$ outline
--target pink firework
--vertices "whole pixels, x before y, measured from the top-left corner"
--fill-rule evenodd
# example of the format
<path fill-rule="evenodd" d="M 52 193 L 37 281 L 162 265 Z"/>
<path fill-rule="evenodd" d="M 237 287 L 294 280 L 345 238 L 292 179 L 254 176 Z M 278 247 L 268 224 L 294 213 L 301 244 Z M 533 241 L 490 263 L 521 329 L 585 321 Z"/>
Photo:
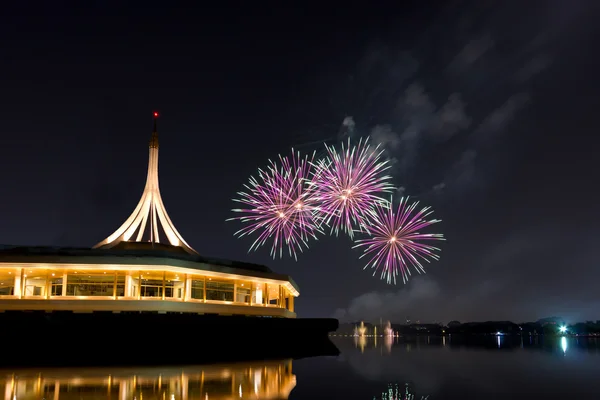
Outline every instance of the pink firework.
<path fill-rule="evenodd" d="M 375 204 L 383 204 L 387 201 L 379 196 L 383 193 L 391 192 L 394 188 L 390 181 L 392 176 L 385 175 L 385 171 L 390 168 L 387 161 L 381 160 L 383 150 L 378 147 L 372 148 L 368 142 L 368 139 L 359 141 L 358 145 L 351 146 L 349 138 L 346 146 L 342 145 L 339 152 L 332 146 L 325 145 L 327 152 L 327 157 L 315 164 L 315 168 L 312 185 L 316 187 L 317 197 L 321 207 L 320 217 L 326 225 L 331 226 L 331 235 L 335 232 L 336 236 L 342 231 L 346 233 L 353 239 L 355 229 L 361 229 L 365 226 L 362 221 Z"/>
<path fill-rule="evenodd" d="M 411 274 L 409 267 L 413 266 L 419 274 L 425 271 L 421 261 L 439 260 L 439 256 L 435 253 L 441 249 L 421 242 L 436 240 L 445 240 L 442 234 L 426 234 L 419 231 L 441 221 L 435 219 L 427 220 L 428 216 L 433 212 L 429 206 L 415 212 L 419 202 L 408 204 L 408 198 L 402 198 L 395 213 L 391 199 L 389 204 L 377 203 L 373 210 L 369 213 L 369 218 L 365 221 L 370 238 L 358 240 L 353 248 L 364 247 L 364 252 L 360 258 L 371 256 L 370 261 L 365 265 L 365 269 L 369 267 L 375 270 L 373 276 L 381 269 L 381 279 L 386 279 L 388 284 L 395 283 L 397 274 L 401 274 L 405 284 Z"/>
<path fill-rule="evenodd" d="M 322 233 L 316 223 L 317 200 L 314 195 L 315 191 L 308 181 L 311 174 L 313 156 L 303 158 L 292 150 L 291 158 L 279 156 L 280 165 L 270 160 L 267 170 L 259 169 L 258 178 L 251 177 L 248 184 L 244 185 L 246 191 L 237 193 L 241 198 L 233 200 L 246 206 L 243 208 L 235 209 L 231 211 L 244 214 L 227 220 L 239 220 L 247 225 L 234 234 L 239 237 L 258 233 L 258 236 L 250 247 L 249 251 L 256 250 L 272 239 L 271 255 L 275 258 L 278 254 L 282 258 L 284 246 L 288 248 L 289 254 L 297 260 L 297 252 L 308 246 L 308 238 L 316 238 L 316 233 Z"/>

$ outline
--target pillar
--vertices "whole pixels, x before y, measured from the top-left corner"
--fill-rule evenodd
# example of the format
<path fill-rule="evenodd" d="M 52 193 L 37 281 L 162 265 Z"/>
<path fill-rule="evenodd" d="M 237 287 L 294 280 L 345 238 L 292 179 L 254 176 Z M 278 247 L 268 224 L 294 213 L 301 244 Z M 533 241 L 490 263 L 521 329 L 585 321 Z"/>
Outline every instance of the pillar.
<path fill-rule="evenodd" d="M 127 272 L 127 274 L 125 277 L 125 293 L 124 293 L 126 297 L 131 297 L 132 295 L 132 279 L 131 272 Z"/>
<path fill-rule="evenodd" d="M 268 286 L 265 282 L 263 285 L 263 306 L 264 304 L 265 308 L 269 301 L 269 295 Z"/>
<path fill-rule="evenodd" d="M 141 291 L 142 283 L 142 272 L 139 272 L 138 277 L 138 285 L 137 296 L 136 296 L 139 301 L 141 298 L 142 289 Z M 134 389 L 135 391 L 135 386 Z"/>
<path fill-rule="evenodd" d="M 26 292 L 25 281 L 25 272 L 24 268 L 21 268 L 20 271 L 20 288 L 21 294 L 20 298 L 24 297 L 26 295 L 25 290 Z"/>
<path fill-rule="evenodd" d="M 188 301 L 191 297 L 191 291 L 192 279 L 187 273 L 185 276 L 184 291 L 183 302 Z"/>
<path fill-rule="evenodd" d="M 118 271 L 115 271 L 114 279 L 113 290 L 113 296 L 116 301 L 117 299 L 117 294 L 118 276 Z"/>
<path fill-rule="evenodd" d="M 22 298 L 22 269 L 23 268 L 19 269 L 15 272 L 14 291 L 14 295 L 18 297 L 18 298 Z"/>
<path fill-rule="evenodd" d="M 46 278 L 45 293 L 45 299 L 49 299 L 51 290 L 51 274 L 49 270 L 47 270 Z"/>
<path fill-rule="evenodd" d="M 290 312 L 294 312 L 294 301 L 295 297 L 294 296 L 290 294 L 289 297 L 289 310 Z"/>
<path fill-rule="evenodd" d="M 278 285 L 279 289 L 278 294 L 279 292 L 279 298 L 278 305 L 279 303 L 279 308 L 284 308 L 285 306 L 284 295 L 284 291 L 282 285 Z"/>
<path fill-rule="evenodd" d="M 64 296 L 68 295 L 67 294 L 67 273 L 65 272 L 63 273 L 62 286 L 62 291 L 61 295 Z"/>

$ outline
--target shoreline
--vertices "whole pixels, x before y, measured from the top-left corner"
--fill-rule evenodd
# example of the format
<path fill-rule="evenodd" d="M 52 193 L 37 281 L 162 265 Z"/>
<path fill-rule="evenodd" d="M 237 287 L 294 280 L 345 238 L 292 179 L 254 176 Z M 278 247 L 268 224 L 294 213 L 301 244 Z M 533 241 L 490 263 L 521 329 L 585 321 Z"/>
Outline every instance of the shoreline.
<path fill-rule="evenodd" d="M 41 313 L 5 312 L 0 314 L 0 324 L 3 328 L 2 337 L 7 345 L 15 348 L 0 359 L 0 368 L 108 366 L 193 365 L 222 362 L 282 359 L 296 359 L 317 356 L 338 356 L 340 352 L 327 335 L 338 328 L 338 321 L 334 319 L 301 319 L 197 315 L 192 314 L 92 313 L 83 314 L 71 313 Z"/>

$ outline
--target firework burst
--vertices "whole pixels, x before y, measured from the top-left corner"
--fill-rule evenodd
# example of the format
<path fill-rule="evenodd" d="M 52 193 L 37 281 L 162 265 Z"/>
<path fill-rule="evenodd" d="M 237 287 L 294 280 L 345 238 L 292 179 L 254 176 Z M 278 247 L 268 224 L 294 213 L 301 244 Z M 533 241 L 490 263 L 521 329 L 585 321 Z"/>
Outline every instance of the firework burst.
<path fill-rule="evenodd" d="M 341 230 L 353 238 L 355 230 L 364 228 L 363 220 L 375 204 L 382 204 L 387 201 L 380 197 L 381 193 L 393 191 L 394 187 L 390 182 L 391 176 L 385 175 L 385 171 L 390 168 L 387 161 L 380 160 L 384 149 L 370 147 L 367 137 L 366 141 L 361 139 L 357 145 L 351 146 L 349 138 L 346 146 L 342 143 L 339 153 L 335 147 L 325 145 L 327 152 L 327 156 L 315 164 L 313 179 L 311 183 L 316 187 L 316 195 L 321 207 L 320 217 L 322 222 L 331 227 L 331 235 L 335 232 L 336 237 Z"/>
<path fill-rule="evenodd" d="M 309 183 L 314 155 L 302 157 L 292 149 L 292 153 L 290 157 L 279 156 L 279 163 L 269 160 L 269 164 L 266 170 L 259 169 L 258 178 L 250 177 L 248 184 L 244 185 L 246 191 L 238 192 L 239 198 L 233 199 L 246 207 L 231 210 L 242 215 L 227 220 L 240 220 L 247 225 L 234 234 L 239 237 L 247 236 L 257 233 L 259 237 L 250 245 L 249 252 L 255 250 L 264 245 L 272 239 L 271 254 L 273 258 L 283 256 L 283 248 L 287 247 L 289 254 L 297 260 L 297 253 L 302 251 L 303 247 L 308 247 L 308 240 L 312 238 L 316 239 L 316 233 L 322 233 L 317 223 L 318 205 L 316 198 L 314 186 Z"/>
<path fill-rule="evenodd" d="M 405 284 L 411 274 L 409 266 L 412 266 L 419 273 L 425 272 L 422 261 L 439 260 L 439 256 L 435 253 L 441 249 L 421 242 L 435 240 L 445 240 L 442 234 L 430 234 L 420 233 L 421 230 L 441 221 L 435 219 L 427 220 L 428 216 L 433 212 L 429 206 L 415 212 L 419 203 L 415 202 L 409 205 L 408 198 L 402 198 L 395 212 L 392 203 L 376 203 L 374 208 L 369 213 L 369 217 L 365 222 L 370 237 L 365 239 L 357 240 L 354 248 L 364 247 L 364 251 L 360 258 L 371 256 L 370 261 L 365 265 L 365 269 L 369 267 L 374 269 L 373 276 L 381 269 L 381 279 L 386 279 L 389 284 L 396 283 L 396 276 L 400 273 Z"/>

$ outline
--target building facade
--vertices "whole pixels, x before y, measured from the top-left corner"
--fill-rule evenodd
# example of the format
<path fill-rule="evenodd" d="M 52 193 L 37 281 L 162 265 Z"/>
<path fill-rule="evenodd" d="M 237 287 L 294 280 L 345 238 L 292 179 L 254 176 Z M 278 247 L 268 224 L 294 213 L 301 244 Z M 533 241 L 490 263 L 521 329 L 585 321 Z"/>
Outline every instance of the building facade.
<path fill-rule="evenodd" d="M 201 256 L 185 242 L 168 216 L 161 197 L 158 182 L 158 139 L 155 113 L 153 133 L 149 148 L 150 152 L 146 185 L 140 201 L 131 216 L 112 234 L 91 249 L 70 248 L 5 246 L 0 249 L 0 311 L 62 311 L 85 312 L 103 311 L 122 312 L 178 312 L 208 314 L 294 317 L 294 298 L 299 295 L 298 287 L 290 277 L 274 273 L 265 266 L 225 260 L 213 260 Z"/>

